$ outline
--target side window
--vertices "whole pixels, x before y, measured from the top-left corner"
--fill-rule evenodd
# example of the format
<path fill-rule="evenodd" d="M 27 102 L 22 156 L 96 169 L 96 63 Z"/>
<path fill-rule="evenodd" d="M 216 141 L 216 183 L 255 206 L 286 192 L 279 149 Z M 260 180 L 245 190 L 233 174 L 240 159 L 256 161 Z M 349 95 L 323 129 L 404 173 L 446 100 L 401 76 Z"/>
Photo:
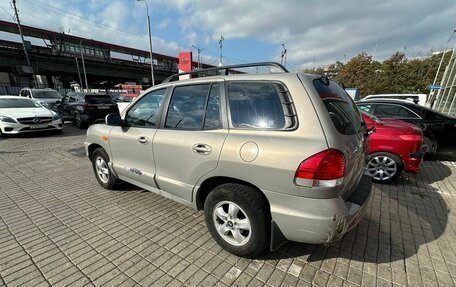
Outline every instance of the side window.
<path fill-rule="evenodd" d="M 72 102 L 76 102 L 76 98 L 72 96 L 71 96 L 68 98 L 68 102 L 71 103 Z"/>
<path fill-rule="evenodd" d="M 232 127 L 239 128 L 268 129 L 286 129 L 293 128 L 295 124 L 295 119 L 288 93 L 282 85 L 271 82 L 253 82 L 231 82 L 228 86 L 228 95 Z"/>
<path fill-rule="evenodd" d="M 368 112 L 370 112 L 371 108 L 371 105 L 358 105 L 358 108 L 363 111 Z"/>
<path fill-rule="evenodd" d="M 20 95 L 20 96 L 25 97 L 25 90 L 21 90 Z"/>
<path fill-rule="evenodd" d="M 381 104 L 377 104 L 375 105 L 374 114 L 379 117 L 392 118 L 400 118 L 401 111 L 401 107 L 396 105 Z"/>
<path fill-rule="evenodd" d="M 409 119 L 419 119 L 419 118 L 416 114 L 406 108 L 402 107 L 401 106 L 400 117 L 400 118 Z"/>
<path fill-rule="evenodd" d="M 25 90 L 25 95 L 26 97 L 31 98 L 31 92 L 29 90 Z"/>
<path fill-rule="evenodd" d="M 175 87 L 170 102 L 165 123 L 165 128 L 182 129 L 191 129 L 193 130 L 202 128 L 204 119 L 206 103 L 210 90 L 210 84 L 200 84 L 202 85 L 181 86 Z"/>
<path fill-rule="evenodd" d="M 156 127 L 157 118 L 159 110 L 163 102 L 166 89 L 162 89 L 151 92 L 144 96 L 135 103 L 133 107 L 129 110 L 125 118 L 126 125 L 133 127 Z"/>

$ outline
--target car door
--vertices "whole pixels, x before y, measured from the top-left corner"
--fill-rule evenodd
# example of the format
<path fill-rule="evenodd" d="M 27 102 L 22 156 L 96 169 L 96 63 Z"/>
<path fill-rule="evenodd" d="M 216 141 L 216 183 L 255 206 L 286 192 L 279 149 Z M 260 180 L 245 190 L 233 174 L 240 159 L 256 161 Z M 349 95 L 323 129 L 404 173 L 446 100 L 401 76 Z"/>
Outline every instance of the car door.
<path fill-rule="evenodd" d="M 156 187 L 155 177 L 156 169 L 152 143 L 157 131 L 159 115 L 165 95 L 166 89 L 160 89 L 149 93 L 141 97 L 126 113 L 124 117 L 124 126 L 117 126 L 112 129 L 109 136 L 110 149 L 113 168 L 120 178 L 137 185 L 145 187 Z"/>
<path fill-rule="evenodd" d="M 188 202 L 192 202 L 192 192 L 195 185 L 200 178 L 217 167 L 219 156 L 224 142 L 228 133 L 227 129 L 222 128 L 220 107 L 223 100 L 220 94 L 222 83 L 210 83 L 178 86 L 173 89 L 162 126 L 157 132 L 154 139 L 153 147 L 157 171 L 156 181 L 162 190 Z"/>

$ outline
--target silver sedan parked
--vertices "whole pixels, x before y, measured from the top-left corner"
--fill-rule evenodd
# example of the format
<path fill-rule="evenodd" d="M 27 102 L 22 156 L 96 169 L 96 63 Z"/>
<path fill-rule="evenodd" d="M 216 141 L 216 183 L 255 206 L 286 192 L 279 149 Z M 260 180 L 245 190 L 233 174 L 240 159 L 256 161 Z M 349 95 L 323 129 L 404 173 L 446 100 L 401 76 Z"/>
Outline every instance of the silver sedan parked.
<path fill-rule="evenodd" d="M 56 113 L 46 108 L 34 100 L 17 96 L 0 96 L 0 136 L 7 134 L 15 134 L 31 132 L 48 131 L 63 131 L 63 124 L 60 116 Z"/>

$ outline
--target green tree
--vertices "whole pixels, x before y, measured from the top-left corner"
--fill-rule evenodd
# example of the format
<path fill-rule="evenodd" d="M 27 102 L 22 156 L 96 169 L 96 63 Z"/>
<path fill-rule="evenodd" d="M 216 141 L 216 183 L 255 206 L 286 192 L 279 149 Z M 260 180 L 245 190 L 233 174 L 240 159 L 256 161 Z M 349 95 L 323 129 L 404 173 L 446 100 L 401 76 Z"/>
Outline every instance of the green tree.
<path fill-rule="evenodd" d="M 340 68 L 337 75 L 335 77 L 338 81 L 342 83 L 347 87 L 353 87 L 359 88 L 362 95 L 370 94 L 375 92 L 376 76 L 376 65 L 371 56 L 363 52 L 351 59 L 344 65 L 339 65 Z"/>

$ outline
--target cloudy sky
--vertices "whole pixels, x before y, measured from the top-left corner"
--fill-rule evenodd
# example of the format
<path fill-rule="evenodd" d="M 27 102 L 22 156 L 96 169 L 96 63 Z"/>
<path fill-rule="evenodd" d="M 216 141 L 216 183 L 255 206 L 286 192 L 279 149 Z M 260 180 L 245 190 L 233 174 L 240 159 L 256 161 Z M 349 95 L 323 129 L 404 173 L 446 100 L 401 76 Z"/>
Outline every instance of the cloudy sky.
<path fill-rule="evenodd" d="M 348 60 L 363 51 L 374 56 L 375 60 L 383 60 L 396 51 L 404 51 L 409 58 L 429 55 L 433 51 L 442 50 L 456 25 L 456 0 L 346 0 L 342 1 L 306 0 L 234 0 L 230 1 L 210 0 L 147 0 L 151 17 L 154 52 L 175 56 L 181 51 L 189 51 L 193 45 L 201 47 L 203 61 L 209 64 L 218 64 L 220 35 L 224 36 L 223 49 L 224 64 L 232 64 L 259 61 L 279 61 L 283 42 L 287 50 L 287 65 L 288 69 L 308 68 Z M 17 0 L 21 20 L 24 24 L 117 44 L 148 50 L 145 4 L 134 0 Z M 8 0 L 2 0 L 0 4 L 0 20 L 13 21 L 13 11 Z M 17 36 L 0 33 L 2 39 L 18 39 Z M 456 42 L 455 35 L 449 46 Z M 36 45 L 43 42 L 35 40 Z"/>

